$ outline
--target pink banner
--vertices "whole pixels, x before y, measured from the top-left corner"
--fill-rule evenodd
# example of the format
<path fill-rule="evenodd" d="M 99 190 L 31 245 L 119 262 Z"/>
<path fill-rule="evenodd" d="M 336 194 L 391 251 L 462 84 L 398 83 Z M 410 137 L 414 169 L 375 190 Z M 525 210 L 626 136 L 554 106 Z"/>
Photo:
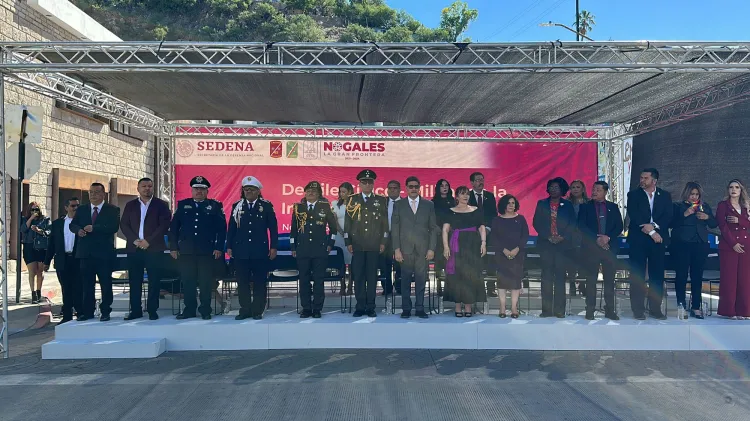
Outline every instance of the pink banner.
<path fill-rule="evenodd" d="M 197 174 L 207 178 L 212 185 L 209 196 L 223 202 L 226 208 L 239 199 L 241 178 L 248 175 L 256 176 L 264 185 L 263 196 L 274 204 L 279 220 L 281 232 L 289 232 L 292 205 L 303 197 L 303 186 L 313 179 L 322 183 L 325 197 L 332 201 L 337 198 L 338 186 L 346 180 L 357 188 L 356 174 L 364 168 L 369 168 L 377 173 L 375 192 L 383 195 L 389 180 L 399 180 L 402 186 L 402 197 L 405 196 L 404 181 L 411 174 L 422 180 L 422 197 L 433 198 L 436 181 L 442 178 L 449 180 L 453 189 L 461 185 L 470 186 L 469 177 L 472 172 L 479 171 L 485 175 L 485 187 L 498 198 L 509 193 L 519 197 L 521 212 L 531 221 L 536 201 L 546 196 L 545 190 L 547 179 L 560 176 L 568 180 L 583 179 L 588 189 L 597 178 L 597 154 L 596 143 L 509 143 L 389 140 L 383 141 L 363 141 L 352 139 L 294 141 L 267 139 L 185 139 L 176 140 L 177 157 L 175 170 L 176 196 L 178 200 L 190 197 L 189 180 Z"/>

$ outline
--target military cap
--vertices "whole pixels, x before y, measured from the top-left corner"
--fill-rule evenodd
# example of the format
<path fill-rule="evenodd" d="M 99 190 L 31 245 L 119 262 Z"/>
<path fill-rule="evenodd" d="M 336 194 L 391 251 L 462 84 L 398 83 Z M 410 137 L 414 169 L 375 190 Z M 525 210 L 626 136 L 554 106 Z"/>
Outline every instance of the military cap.
<path fill-rule="evenodd" d="M 244 176 L 242 183 L 242 187 L 249 186 L 253 186 L 259 189 L 262 189 L 263 187 L 262 183 L 255 177 L 253 176 L 246 176 L 245 178 Z"/>
<path fill-rule="evenodd" d="M 360 172 L 357 176 L 357 180 L 368 179 L 370 179 L 375 180 L 377 177 L 375 172 L 369 169 L 365 169 Z"/>
<path fill-rule="evenodd" d="M 316 189 L 320 190 L 321 188 L 321 186 L 319 182 L 315 181 L 310 181 L 304 188 L 305 191 L 312 188 L 312 189 Z"/>
<path fill-rule="evenodd" d="M 190 180 L 190 186 L 193 188 L 210 188 L 211 184 L 208 180 L 201 176 L 196 176 Z"/>

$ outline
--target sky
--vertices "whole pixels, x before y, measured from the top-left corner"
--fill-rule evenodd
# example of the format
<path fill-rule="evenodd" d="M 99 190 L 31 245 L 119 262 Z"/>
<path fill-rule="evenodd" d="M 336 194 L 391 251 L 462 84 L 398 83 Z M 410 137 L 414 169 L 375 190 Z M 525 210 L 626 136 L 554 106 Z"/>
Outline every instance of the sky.
<path fill-rule="evenodd" d="M 580 0 L 580 9 L 590 11 L 595 17 L 596 25 L 588 35 L 596 41 L 658 40 L 663 41 L 699 40 L 716 41 L 727 41 L 750 40 L 748 20 L 750 13 L 750 0 Z M 567 40 L 575 40 L 575 34 L 559 27 L 540 27 L 539 23 L 551 21 L 564 24 L 572 27 L 575 20 L 575 0 L 465 0 L 471 8 L 479 10 L 478 19 L 473 22 L 465 34 L 475 42 L 507 42 Z M 441 9 L 451 4 L 454 0 L 386 0 L 387 4 L 396 9 L 404 9 L 426 26 L 435 27 L 439 25 Z"/>

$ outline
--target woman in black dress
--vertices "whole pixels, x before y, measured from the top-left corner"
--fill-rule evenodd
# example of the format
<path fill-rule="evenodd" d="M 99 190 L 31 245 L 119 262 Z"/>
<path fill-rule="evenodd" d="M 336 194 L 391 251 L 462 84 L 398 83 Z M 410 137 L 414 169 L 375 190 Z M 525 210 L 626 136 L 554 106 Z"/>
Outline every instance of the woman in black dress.
<path fill-rule="evenodd" d="M 471 317 L 473 303 L 486 301 L 486 292 L 481 278 L 482 258 L 486 253 L 486 238 L 483 213 L 476 207 L 468 205 L 469 197 L 469 190 L 465 185 L 456 189 L 457 206 L 451 208 L 447 220 L 443 226 L 443 254 L 447 261 L 446 266 L 447 280 L 444 300 L 455 302 L 455 317 Z"/>
<path fill-rule="evenodd" d="M 498 202 L 498 208 L 500 215 L 493 220 L 491 233 L 493 246 L 496 251 L 495 260 L 497 275 L 497 284 L 500 307 L 499 317 L 506 318 L 506 289 L 511 290 L 511 318 L 519 318 L 518 304 L 524 273 L 525 248 L 529 234 L 528 224 L 524 217 L 517 213 L 520 207 L 517 198 L 511 195 L 504 195 Z"/>
<path fill-rule="evenodd" d="M 444 179 L 440 179 L 436 184 L 435 194 L 432 200 L 435 208 L 437 226 L 442 228 L 443 224 L 447 222 L 447 219 L 450 214 L 450 209 L 457 205 L 453 196 L 453 192 L 448 181 Z M 445 268 L 446 260 L 443 254 L 443 246 L 442 241 L 438 241 L 437 249 L 435 252 L 435 277 L 437 284 L 438 295 L 442 297 L 442 286 L 443 272 Z"/>

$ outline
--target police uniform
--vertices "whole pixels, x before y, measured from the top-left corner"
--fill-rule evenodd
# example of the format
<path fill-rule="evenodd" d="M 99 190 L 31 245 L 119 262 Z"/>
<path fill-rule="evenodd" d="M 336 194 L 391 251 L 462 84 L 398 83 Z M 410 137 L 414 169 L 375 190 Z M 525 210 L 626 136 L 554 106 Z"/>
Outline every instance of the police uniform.
<path fill-rule="evenodd" d="M 296 252 L 296 258 L 298 267 L 301 303 L 303 310 L 301 317 L 306 318 L 311 316 L 318 318 L 323 307 L 325 295 L 324 282 L 327 267 L 329 250 L 334 246 L 337 227 L 337 220 L 328 201 L 321 197 L 314 204 L 305 200 L 294 205 L 292 214 L 290 238 L 291 251 Z M 305 185 L 305 191 L 311 188 L 316 189 L 321 193 L 321 188 L 319 182 L 313 181 Z M 311 289 L 311 279 L 314 285 Z"/>
<path fill-rule="evenodd" d="M 244 198 L 234 203 L 230 217 L 227 238 L 227 248 L 232 250 L 232 255 L 237 276 L 240 311 L 236 319 L 241 320 L 252 317 L 257 320 L 261 319 L 266 305 L 266 287 L 270 266 L 269 249 L 278 249 L 278 227 L 277 220 L 273 206 L 269 201 L 259 197 L 254 202 L 249 202 Z M 253 186 L 262 190 L 262 185 L 258 179 L 252 176 L 243 177 L 242 186 Z M 250 288 L 251 281 L 253 283 L 252 294 Z"/>
<path fill-rule="evenodd" d="M 168 236 L 170 250 L 179 252 L 178 260 L 184 292 L 185 308 L 176 318 L 183 319 L 196 316 L 196 286 L 200 288 L 200 306 L 198 310 L 204 319 L 211 319 L 211 298 L 213 289 L 215 261 L 214 251 L 223 251 L 226 234 L 226 220 L 222 203 L 212 199 L 206 199 L 198 202 L 191 198 L 179 201 L 172 219 Z M 210 188 L 210 183 L 204 177 L 198 176 L 189 181 L 192 188 Z"/>
<path fill-rule="evenodd" d="M 388 235 L 387 204 L 386 197 L 374 194 L 367 197 L 362 193 L 350 195 L 346 200 L 345 235 L 345 244 L 353 248 L 352 263 L 352 273 L 355 284 L 356 310 L 353 316 L 360 317 L 366 313 L 369 317 L 375 317 L 375 306 L 376 290 L 380 251 L 381 246 L 385 246 Z M 376 174 L 371 170 L 367 169 L 360 172 L 357 177 L 358 180 L 367 179 L 376 180 Z"/>

